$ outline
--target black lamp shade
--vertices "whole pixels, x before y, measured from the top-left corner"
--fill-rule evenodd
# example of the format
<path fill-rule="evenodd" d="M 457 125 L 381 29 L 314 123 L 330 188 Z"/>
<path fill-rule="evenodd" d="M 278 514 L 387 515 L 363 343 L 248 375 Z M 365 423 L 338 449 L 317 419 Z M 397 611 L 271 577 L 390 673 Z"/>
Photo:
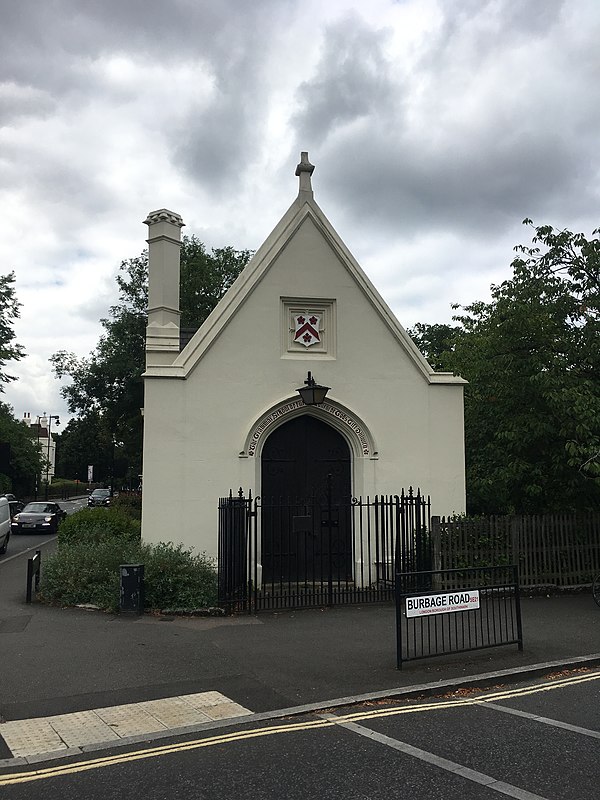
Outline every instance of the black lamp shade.
<path fill-rule="evenodd" d="M 297 389 L 305 405 L 319 405 L 323 403 L 330 388 L 330 387 L 320 385 L 315 382 L 310 371 L 303 387 Z"/>

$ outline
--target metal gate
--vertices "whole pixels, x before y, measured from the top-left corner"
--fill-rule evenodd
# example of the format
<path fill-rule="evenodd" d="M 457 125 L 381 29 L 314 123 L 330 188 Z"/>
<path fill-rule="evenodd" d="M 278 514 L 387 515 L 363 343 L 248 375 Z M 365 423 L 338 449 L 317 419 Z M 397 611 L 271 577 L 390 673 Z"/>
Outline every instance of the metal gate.
<path fill-rule="evenodd" d="M 378 495 L 372 498 L 335 498 L 330 476 L 325 493 L 305 498 L 253 498 L 251 492 L 246 496 L 241 488 L 235 497 L 232 492 L 219 501 L 219 602 L 230 611 L 256 611 L 344 604 L 390 601 L 394 598 L 394 576 L 396 572 L 431 570 L 430 519 L 430 499 L 412 488 L 397 495 Z"/>
<path fill-rule="evenodd" d="M 397 665 L 400 670 L 404 661 L 505 645 L 517 644 L 520 651 L 523 645 L 518 569 L 515 565 L 496 566 L 409 572 L 397 573 L 396 578 Z"/>

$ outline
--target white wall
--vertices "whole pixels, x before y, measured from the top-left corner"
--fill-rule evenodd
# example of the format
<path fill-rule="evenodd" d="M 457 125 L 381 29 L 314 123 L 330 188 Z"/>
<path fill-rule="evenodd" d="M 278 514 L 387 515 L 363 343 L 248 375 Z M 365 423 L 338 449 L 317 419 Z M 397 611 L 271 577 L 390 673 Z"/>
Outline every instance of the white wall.
<path fill-rule="evenodd" d="M 376 308 L 343 260 L 311 218 L 306 218 L 266 273 L 238 303 L 235 314 L 208 347 L 203 347 L 200 361 L 191 369 L 187 350 L 177 360 L 186 379 L 171 377 L 146 378 L 144 463 L 143 538 L 148 541 L 172 540 L 217 555 L 217 499 L 240 486 L 259 494 L 260 458 L 239 457 L 250 431 L 264 413 L 278 403 L 298 397 L 295 391 L 310 369 L 318 382 L 332 387 L 327 399 L 341 404 L 363 422 L 375 444 L 377 454 L 353 455 L 354 495 L 394 492 L 411 485 L 431 494 L 433 513 L 443 514 L 464 511 L 464 459 L 461 384 L 431 383 L 408 348 L 395 336 L 380 309 Z M 292 354 L 282 351 L 282 297 L 335 299 L 337 323 L 335 356 L 308 351 Z"/>

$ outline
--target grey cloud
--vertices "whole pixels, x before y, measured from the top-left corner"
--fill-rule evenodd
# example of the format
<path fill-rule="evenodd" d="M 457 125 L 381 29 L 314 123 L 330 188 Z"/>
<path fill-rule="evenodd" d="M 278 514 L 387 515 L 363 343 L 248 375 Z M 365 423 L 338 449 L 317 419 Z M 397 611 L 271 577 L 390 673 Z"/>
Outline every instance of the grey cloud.
<path fill-rule="evenodd" d="M 513 47 L 520 45 L 532 46 L 534 39 L 544 38 L 560 21 L 565 0 L 530 0 L 526 3 L 516 3 L 512 0 L 458 0 L 451 4 L 442 3 L 440 7 L 442 14 L 438 31 L 432 34 L 429 45 L 421 63 L 421 68 L 430 68 L 436 65 L 440 68 L 458 61 L 480 65 L 487 60 L 494 60 L 507 44 Z"/>
<path fill-rule="evenodd" d="M 207 71 L 219 80 L 230 64 L 240 64 L 240 51 L 256 52 L 256 60 L 262 59 L 265 42 L 275 21 L 284 19 L 292 4 L 291 0 L 255 0 L 251 3 L 240 3 L 235 0 L 223 0 L 218 3 L 193 0 L 171 0 L 167 3 L 156 0 L 107 0 L 46 0 L 41 3 L 4 3 L 0 33 L 0 74 L 5 81 L 50 92 L 58 98 L 76 94 L 85 98 L 105 91 L 91 74 L 90 66 L 99 58 L 123 54 L 165 67 L 186 60 L 205 63 Z"/>
<path fill-rule="evenodd" d="M 248 15 L 245 25 L 240 25 L 239 19 L 223 38 L 222 49 L 218 62 L 214 64 L 214 96 L 206 108 L 192 109 L 179 128 L 172 133 L 173 159 L 177 166 L 183 169 L 209 191 L 218 193 L 229 190 L 232 180 L 237 179 L 251 160 L 262 136 L 262 126 L 267 116 L 268 94 L 266 90 L 269 78 L 268 67 L 265 55 L 272 32 L 285 19 L 286 5 L 274 8 L 268 18 L 269 25 L 262 25 L 265 7 L 255 6 L 253 15 Z"/>
<path fill-rule="evenodd" d="M 238 174 L 240 165 L 252 149 L 253 139 L 260 131 L 255 118 L 261 116 L 260 92 L 255 92 L 257 85 L 261 83 L 260 65 L 250 51 L 243 49 L 237 55 L 236 61 L 231 54 L 226 63 L 217 71 L 214 95 L 207 107 L 200 109 L 192 109 L 177 130 L 173 130 L 169 140 L 173 143 L 173 159 L 178 166 L 196 178 L 200 184 L 211 190 L 216 190 L 225 186 L 230 178 Z"/>
<path fill-rule="evenodd" d="M 319 169 L 316 178 L 328 192 L 327 202 L 343 210 L 348 224 L 356 225 L 359 220 L 388 236 L 415 236 L 428 231 L 456 230 L 465 235 L 474 225 L 489 233 L 502 231 L 527 215 L 543 221 L 565 207 L 575 217 L 599 202 L 595 176 L 598 170 L 597 139 L 600 102 L 600 84 L 590 77 L 600 66 L 592 13 L 587 30 L 570 41 L 568 25 L 556 30 L 563 4 L 551 1 L 528 27 L 509 0 L 482 5 L 479 0 L 467 0 L 457 5 L 463 16 L 489 11 L 496 31 L 519 29 L 516 40 L 506 41 L 507 52 L 534 34 L 540 38 L 530 55 L 531 77 L 527 57 L 516 68 L 499 45 L 486 78 L 490 93 L 486 96 L 477 82 L 478 70 L 490 55 L 478 39 L 476 27 L 466 33 L 460 19 L 449 22 L 441 44 L 436 36 L 425 42 L 420 68 L 429 57 L 428 72 L 419 74 L 418 92 L 410 82 L 387 85 L 388 66 L 375 45 L 381 32 L 370 30 L 364 21 L 352 20 L 357 38 L 372 45 L 374 72 L 362 86 L 355 80 L 356 94 L 350 108 L 335 100 L 339 85 L 343 87 L 345 50 L 337 62 L 335 42 L 348 40 L 330 32 L 318 77 L 302 87 L 303 113 L 295 118 L 297 140 L 302 144 L 313 135 L 320 147 L 312 148 L 311 159 Z M 339 121 L 351 121 L 366 113 L 365 125 L 342 125 Z M 462 35 L 462 45 L 454 49 L 447 43 Z M 416 123 L 404 114 L 404 106 L 410 104 Z M 466 82 L 464 86 L 456 85 L 455 67 Z M 356 65 L 347 74 L 361 70 L 360 47 Z M 491 39 L 488 50 L 498 44 Z"/>
<path fill-rule="evenodd" d="M 208 191 L 219 192 L 226 189 L 230 181 L 238 175 L 245 156 L 258 139 L 251 132 L 252 125 L 251 117 L 236 97 L 223 95 L 205 112 L 189 114 L 185 124 L 173 137 L 177 142 L 173 152 L 173 159 L 177 166 L 195 178 L 200 185 Z"/>
<path fill-rule="evenodd" d="M 56 109 L 56 101 L 46 92 L 25 89 L 15 84 L 6 82 L 0 84 L 0 127 L 13 123 L 21 118 L 34 116 L 39 117 L 46 117 Z"/>
<path fill-rule="evenodd" d="M 362 18 L 352 14 L 328 28 L 325 33 L 323 51 L 313 78 L 301 84 L 297 93 L 300 109 L 291 120 L 302 142 L 319 143 L 339 127 L 384 109 L 390 114 L 390 104 L 397 112 L 399 93 L 393 92 L 388 73 L 388 65 L 382 50 L 388 36 L 388 31 L 372 29 Z"/>
<path fill-rule="evenodd" d="M 164 141 L 176 169 L 199 182 L 214 198 L 240 177 L 261 137 L 261 120 L 266 119 L 270 73 L 269 48 L 274 30 L 289 23 L 296 6 L 291 0 L 253 0 L 252 4 L 228 0 L 219 3 L 177 0 L 167 3 L 151 0 L 93 2 L 84 0 L 47 0 L 42 4 L 10 3 L 0 29 L 0 75 L 13 85 L 18 96 L 52 96 L 55 112 L 67 114 L 78 131 L 77 111 L 88 106 L 105 107 L 107 130 L 118 130 L 119 116 L 132 87 L 106 84 L 94 64 L 97 59 L 121 56 L 162 68 L 189 66 L 204 73 L 213 83 L 214 93 L 206 108 L 191 110 L 179 129 L 157 109 L 151 125 L 164 131 Z M 52 227 L 68 224 L 67 216 L 81 217 L 109 213 L 115 200 L 97 162 L 84 169 L 82 158 L 71 166 L 64 148 L 38 141 L 24 160 L 22 146 L 16 141 L 3 149 L 0 172 L 20 185 L 23 195 L 41 200 Z M 6 108 L 7 125 L 25 112 L 42 115 L 52 108 L 20 103 Z M 54 196 L 69 197 L 69 205 L 51 202 Z M 176 96 L 179 88 L 174 81 L 172 93 Z"/>
<path fill-rule="evenodd" d="M 101 284 L 99 293 L 85 302 L 73 307 L 71 312 L 74 316 L 87 322 L 96 322 L 101 319 L 108 317 L 108 309 L 117 303 L 118 299 L 117 292 Z"/>
<path fill-rule="evenodd" d="M 553 203 L 559 196 L 561 205 L 570 203 L 572 211 L 584 209 L 591 202 L 591 195 L 585 189 L 587 177 L 578 152 L 554 136 L 522 137 L 504 143 L 503 139 L 472 142 L 448 141 L 445 151 L 437 152 L 418 142 L 404 140 L 394 141 L 368 133 L 345 142 L 345 147 L 330 147 L 325 160 L 326 182 L 334 203 L 345 208 L 346 214 L 353 219 L 361 218 L 378 228 L 394 234 L 414 235 L 427 230 L 468 230 L 475 226 L 482 227 L 488 232 L 501 230 L 528 215 L 546 214 L 553 210 Z"/>
<path fill-rule="evenodd" d="M 53 224 L 63 223 L 99 214 L 112 208 L 114 204 L 114 197 L 109 187 L 102 183 L 103 174 L 96 171 L 82 171 L 80 165 L 72 165 L 61 157 L 55 157 L 52 152 L 39 151 L 33 154 L 30 161 L 21 157 L 14 144 L 5 149 L 6 162 L 13 165 L 13 172 L 18 169 L 18 179 L 12 181 L 18 183 L 21 191 L 30 196 L 34 202 L 42 201 L 47 211 L 53 214 Z M 55 205 L 53 201 L 57 197 L 70 199 L 67 205 L 62 203 Z"/>

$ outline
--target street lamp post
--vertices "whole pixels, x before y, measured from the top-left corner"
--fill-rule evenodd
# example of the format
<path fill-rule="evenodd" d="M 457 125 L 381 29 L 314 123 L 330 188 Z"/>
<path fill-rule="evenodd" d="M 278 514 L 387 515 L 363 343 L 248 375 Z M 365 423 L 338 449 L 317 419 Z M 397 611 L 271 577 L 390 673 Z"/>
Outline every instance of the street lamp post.
<path fill-rule="evenodd" d="M 45 499 L 48 499 L 49 484 L 50 462 L 51 427 L 52 421 L 54 418 L 57 428 L 60 424 L 59 415 L 48 415 L 48 428 L 47 433 L 48 433 L 47 456 L 46 481 L 45 492 Z"/>
<path fill-rule="evenodd" d="M 37 451 L 39 455 L 40 444 L 40 440 L 41 416 L 37 415 L 36 419 L 37 437 Z M 36 469 L 35 477 L 34 490 L 34 499 L 37 500 L 38 496 L 38 492 L 40 477 L 40 471 Z M 41 464 L 38 465 L 41 467 Z"/>
<path fill-rule="evenodd" d="M 116 435 L 113 432 L 112 437 L 112 444 L 111 465 L 110 488 L 110 494 L 112 498 L 114 494 L 114 484 L 115 462 Z"/>

